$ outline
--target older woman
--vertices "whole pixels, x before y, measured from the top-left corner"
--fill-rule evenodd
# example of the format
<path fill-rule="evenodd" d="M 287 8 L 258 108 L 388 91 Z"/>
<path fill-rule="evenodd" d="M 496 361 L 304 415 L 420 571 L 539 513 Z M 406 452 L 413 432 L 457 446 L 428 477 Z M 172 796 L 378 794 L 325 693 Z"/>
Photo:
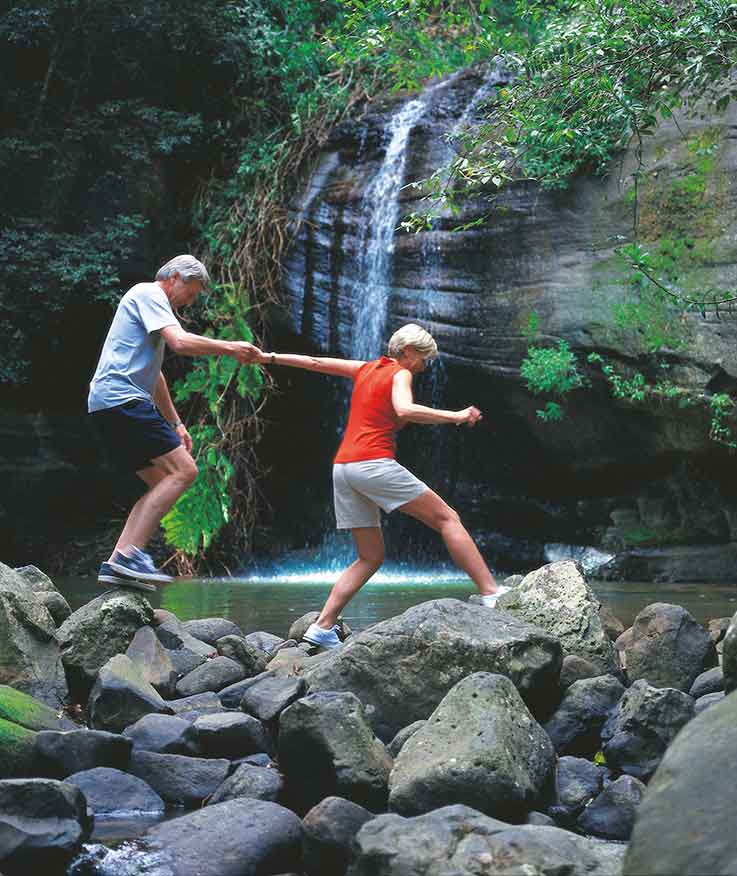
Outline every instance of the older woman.
<path fill-rule="evenodd" d="M 257 361 L 261 364 L 289 366 L 353 379 L 354 385 L 347 427 L 334 461 L 333 475 L 336 528 L 351 530 L 358 556 L 355 562 L 340 575 L 315 623 L 310 626 L 304 637 L 310 643 L 329 649 L 340 644 L 335 627 L 339 614 L 352 597 L 380 567 L 385 559 L 379 508 L 389 513 L 397 509 L 415 518 L 440 533 L 454 561 L 475 583 L 485 606 L 493 607 L 499 595 L 509 589 L 499 587 L 458 515 L 441 497 L 396 461 L 396 434 L 406 423 L 466 425 L 472 427 L 483 417 L 477 408 L 469 407 L 459 411 L 438 410 L 413 402 L 412 377 L 425 369 L 427 362 L 437 356 L 437 345 L 431 335 L 418 325 L 408 324 L 396 331 L 389 340 L 388 355 L 370 362 L 289 354 L 261 353 Z"/>

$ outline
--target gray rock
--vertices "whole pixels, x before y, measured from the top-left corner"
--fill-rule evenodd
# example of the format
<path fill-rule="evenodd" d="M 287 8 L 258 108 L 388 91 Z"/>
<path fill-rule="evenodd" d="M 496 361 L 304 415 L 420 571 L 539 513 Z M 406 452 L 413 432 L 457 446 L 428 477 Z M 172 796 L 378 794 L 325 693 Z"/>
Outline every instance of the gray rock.
<path fill-rule="evenodd" d="M 96 816 L 151 813 L 162 812 L 165 808 L 163 799 L 144 781 L 137 777 L 113 768 L 100 767 L 74 773 L 68 777 L 67 782 L 79 788 L 85 796 L 89 813 Z"/>
<path fill-rule="evenodd" d="M 726 634 L 732 619 L 731 617 L 724 617 L 710 620 L 707 626 L 708 631 L 713 643 L 715 646 L 722 642 Z"/>
<path fill-rule="evenodd" d="M 534 876 L 552 876 L 556 874 L 569 874 L 577 876 L 619 876 L 625 846 L 587 839 L 556 827 L 534 826 L 513 826 L 482 814 L 466 806 L 453 805 L 413 818 L 406 818 L 396 815 L 381 815 L 366 823 L 356 836 L 357 853 L 345 876 L 447 876 L 479 876 L 483 874 L 530 874 Z"/>
<path fill-rule="evenodd" d="M 697 716 L 699 714 L 705 709 L 719 702 L 724 699 L 725 695 L 724 691 L 717 692 L 703 695 L 694 702 L 694 711 Z"/>
<path fill-rule="evenodd" d="M 645 791 L 645 785 L 638 779 L 628 775 L 623 775 L 604 789 L 593 802 L 589 804 L 579 817 L 578 825 L 585 833 L 610 840 L 628 840 L 632 832 L 637 811 Z"/>
<path fill-rule="evenodd" d="M 534 808 L 541 799 L 554 767 L 554 750 L 548 737 L 529 712 L 511 681 L 506 677 L 489 673 L 475 673 L 458 682 L 449 692 L 426 722 L 404 745 L 391 772 L 389 804 L 391 809 L 404 815 L 416 815 L 453 803 L 461 803 L 494 816 L 501 814 L 514 818 Z"/>
<path fill-rule="evenodd" d="M 46 703 L 27 694 L 6 685 L 0 685 L 0 719 L 16 724 L 27 729 L 35 731 L 48 730 L 71 730 L 78 729 L 78 725 L 61 714 L 58 709 L 50 706 Z"/>
<path fill-rule="evenodd" d="M 599 677 L 601 674 L 599 667 L 584 658 L 574 655 L 564 655 L 559 684 L 561 689 L 564 693 L 574 682 L 585 679 Z"/>
<path fill-rule="evenodd" d="M 233 759 L 259 753 L 273 753 L 273 744 L 262 723 L 252 716 L 240 713 L 226 713 L 201 716 L 194 722 L 193 726 L 200 751 L 204 757 L 221 757 Z"/>
<path fill-rule="evenodd" d="M 301 821 L 294 813 L 275 803 L 239 797 L 157 825 L 148 831 L 145 838 L 151 848 L 161 850 L 175 876 L 266 876 L 292 870 L 301 872 Z"/>
<path fill-rule="evenodd" d="M 183 625 L 185 631 L 195 638 L 212 646 L 215 646 L 218 640 L 226 636 L 235 636 L 243 638 L 244 634 L 236 624 L 229 620 L 222 618 L 206 618 L 185 622 Z"/>
<path fill-rule="evenodd" d="M 226 657 L 218 656 L 200 665 L 178 681 L 176 685 L 176 691 L 179 697 L 186 697 L 209 691 L 216 692 L 243 679 L 244 675 L 243 667 L 237 662 Z"/>
<path fill-rule="evenodd" d="M 0 780 L 0 865 L 7 876 L 18 876 L 64 868 L 90 837 L 92 830 L 92 820 L 88 817 L 85 799 L 77 787 L 54 780 L 36 779 Z"/>
<path fill-rule="evenodd" d="M 68 695 L 67 683 L 56 637 L 56 626 L 50 613 L 29 584 L 13 569 L 0 562 L 0 683 L 9 685 L 54 707 L 58 707 L 67 701 Z"/>
<path fill-rule="evenodd" d="M 305 876 L 343 876 L 353 856 L 355 836 L 363 825 L 374 817 L 372 813 L 351 801 L 336 797 L 328 797 L 310 810 L 303 819 L 303 855 Z"/>
<path fill-rule="evenodd" d="M 425 725 L 426 720 L 422 720 L 414 722 L 406 727 L 401 729 L 387 746 L 387 750 L 390 756 L 396 760 L 402 748 L 408 739 L 421 728 Z"/>
<path fill-rule="evenodd" d="M 582 758 L 566 756 L 559 759 L 557 768 L 555 801 L 548 809 L 548 813 L 563 826 L 572 827 L 581 811 L 594 799 L 599 795 L 602 789 L 604 777 L 607 771 L 602 767 Z"/>
<path fill-rule="evenodd" d="M 96 729 L 121 733 L 126 727 L 139 720 L 143 715 L 151 713 L 171 714 L 171 710 L 157 692 L 142 676 L 130 659 L 121 653 L 113 657 L 101 668 L 89 698 L 88 711 L 91 725 Z"/>
<path fill-rule="evenodd" d="M 625 693 L 625 688 L 618 680 L 608 675 L 590 679 L 584 679 L 575 682 L 569 687 L 557 709 L 548 721 L 543 725 L 553 743 L 558 754 L 591 755 L 600 749 L 600 731 L 611 710 Z"/>
<path fill-rule="evenodd" d="M 542 812 L 532 811 L 527 816 L 523 824 L 534 826 L 556 826 L 556 823 L 554 819 Z"/>
<path fill-rule="evenodd" d="M 641 803 L 623 869 L 625 876 L 670 876 L 677 873 L 692 876 L 737 873 L 737 846 L 734 829 L 734 813 L 737 809 L 737 784 L 730 778 L 737 773 L 737 694 L 733 693 L 699 715 L 682 730 L 667 751 L 650 783 Z"/>
<path fill-rule="evenodd" d="M 725 686 L 724 687 L 725 693 L 730 693 L 737 688 L 737 612 L 731 620 L 723 640 L 722 662 Z"/>
<path fill-rule="evenodd" d="M 306 614 L 294 621 L 290 627 L 287 638 L 287 640 L 292 640 L 296 644 L 301 642 L 309 626 L 316 621 L 319 616 L 319 612 L 315 611 Z M 337 624 L 338 628 L 337 633 L 341 641 L 345 641 L 352 632 L 342 618 L 339 618 Z"/>
<path fill-rule="evenodd" d="M 259 631 L 248 634 L 244 637 L 247 642 L 254 647 L 271 655 L 275 653 L 278 648 L 285 640 L 284 638 L 267 632 Z"/>
<path fill-rule="evenodd" d="M 144 678 L 164 697 L 170 697 L 174 694 L 178 674 L 171 659 L 170 654 L 162 645 L 155 632 L 151 626 L 145 626 L 137 630 L 125 653 L 139 670 Z"/>
<path fill-rule="evenodd" d="M 496 672 L 510 677 L 531 710 L 548 708 L 551 690 L 556 689 L 562 658 L 560 643 L 549 634 L 502 611 L 492 611 L 450 599 L 441 599 L 420 604 L 395 617 L 354 635 L 341 647 L 329 652 L 325 658 L 304 673 L 311 691 L 330 690 L 350 690 L 363 702 L 375 733 L 382 739 L 389 740 L 402 728 L 415 721 L 427 718 L 447 693 L 462 678 L 476 671 Z"/>
<path fill-rule="evenodd" d="M 695 680 L 688 694 L 695 700 L 705 695 L 724 691 L 724 687 L 725 683 L 723 671 L 721 666 L 716 666 L 700 674 Z"/>
<path fill-rule="evenodd" d="M 169 754 L 196 755 L 200 753 L 197 743 L 197 736 L 193 723 L 175 715 L 147 714 L 131 725 L 125 728 L 122 735 L 127 738 L 135 749 L 157 753 Z"/>
<path fill-rule="evenodd" d="M 0 779 L 5 779 L 37 776 L 39 772 L 39 762 L 36 746 L 36 731 L 51 729 L 57 730 L 77 728 L 75 724 L 59 716 L 56 710 L 43 702 L 5 685 L 0 685 Z"/>
<path fill-rule="evenodd" d="M 123 770 L 127 767 L 132 746 L 130 741 L 116 734 L 94 730 L 81 729 L 66 732 L 52 731 L 40 731 L 36 737 L 36 749 L 44 764 L 45 773 L 56 778 L 64 778 L 74 773 L 99 767 L 111 767 Z"/>
<path fill-rule="evenodd" d="M 251 678 L 265 671 L 270 656 L 253 646 L 240 636 L 230 635 L 218 639 L 216 643 L 217 650 L 220 655 L 231 659 L 241 664 L 243 668 L 245 678 Z"/>
<path fill-rule="evenodd" d="M 58 627 L 73 613 L 67 601 L 59 591 L 48 576 L 35 566 L 29 565 L 15 569 L 19 576 L 30 585 L 39 600 L 48 610 Z"/>
<path fill-rule="evenodd" d="M 86 702 L 99 670 L 116 654 L 124 654 L 138 629 L 150 623 L 153 616 L 153 609 L 144 597 L 135 593 L 118 590 L 102 594 L 76 611 L 63 623 L 58 632 L 58 637 L 62 659 L 69 683 L 71 694 L 75 701 Z"/>
<path fill-rule="evenodd" d="M 266 670 L 273 676 L 277 676 L 281 678 L 300 677 L 307 671 L 318 664 L 328 656 L 328 649 L 321 649 L 307 643 L 302 643 L 298 645 L 278 649 L 274 656 L 269 659 Z"/>
<path fill-rule="evenodd" d="M 278 802 L 282 799 L 284 792 L 284 782 L 278 770 L 272 767 L 259 766 L 248 763 L 242 763 L 224 782 L 214 793 L 209 801 L 210 805 L 241 797 Z"/>
<path fill-rule="evenodd" d="M 195 638 L 187 632 L 178 620 L 174 618 L 165 620 L 156 627 L 156 635 L 166 650 L 176 670 L 179 675 L 186 675 L 209 659 L 218 656 L 215 648 Z"/>
<path fill-rule="evenodd" d="M 683 607 L 664 603 L 655 603 L 643 609 L 637 616 L 633 624 L 631 637 L 626 647 L 626 662 L 628 678 L 632 681 L 643 679 L 654 687 L 675 688 L 684 692 L 689 691 L 697 676 L 716 663 L 716 654 L 710 636 Z"/>
<path fill-rule="evenodd" d="M 216 693 L 209 691 L 203 693 L 167 701 L 169 707 L 175 715 L 191 723 L 203 715 L 223 713 L 227 711 Z"/>
<path fill-rule="evenodd" d="M 671 688 L 656 688 L 649 685 L 643 680 L 638 680 L 627 690 L 618 704 L 612 711 L 601 731 L 604 753 L 608 764 L 627 774 L 646 780 L 654 772 L 664 753 L 682 727 L 694 717 L 694 704 L 692 698 L 678 690 Z"/>
<path fill-rule="evenodd" d="M 306 681 L 302 678 L 280 678 L 268 671 L 256 677 L 246 681 L 242 690 L 240 706 L 245 712 L 264 722 L 268 722 L 279 716 L 282 711 L 305 694 L 307 689 Z"/>
<path fill-rule="evenodd" d="M 293 703 L 281 714 L 278 741 L 278 762 L 285 775 L 290 795 L 305 808 L 309 808 L 327 796 L 340 796 L 373 810 L 382 809 L 386 806 L 388 780 L 392 762 L 384 746 L 374 735 L 367 721 L 361 701 L 349 692 L 322 692 L 309 695 Z"/>
<path fill-rule="evenodd" d="M 547 631 L 559 640 L 565 653 L 580 656 L 599 667 L 599 674 L 608 673 L 620 676 L 619 663 L 612 643 L 603 626 L 599 613 L 600 603 L 589 586 L 581 568 L 575 561 L 567 560 L 549 564 L 528 574 L 520 585 L 499 599 L 498 606 Z"/>
<path fill-rule="evenodd" d="M 173 624 L 181 624 L 175 614 L 167 610 L 159 608 L 154 610 L 154 614 L 152 624 L 154 627 L 158 627 L 163 624 L 169 622 Z"/>
<path fill-rule="evenodd" d="M 230 770 L 230 761 L 223 759 L 204 759 L 172 754 L 161 754 L 134 749 L 131 758 L 129 772 L 143 780 L 155 790 L 167 803 L 192 808 L 200 806 L 204 800 L 216 791 L 225 780 Z"/>

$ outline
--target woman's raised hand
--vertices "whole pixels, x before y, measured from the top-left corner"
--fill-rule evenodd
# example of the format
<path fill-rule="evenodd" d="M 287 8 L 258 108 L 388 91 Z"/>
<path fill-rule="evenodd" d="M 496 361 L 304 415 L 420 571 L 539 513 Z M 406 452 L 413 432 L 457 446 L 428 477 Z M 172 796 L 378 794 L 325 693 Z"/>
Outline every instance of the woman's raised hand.
<path fill-rule="evenodd" d="M 465 425 L 472 427 L 483 418 L 480 410 L 473 406 L 472 406 L 457 412 L 457 420 L 456 425 Z"/>

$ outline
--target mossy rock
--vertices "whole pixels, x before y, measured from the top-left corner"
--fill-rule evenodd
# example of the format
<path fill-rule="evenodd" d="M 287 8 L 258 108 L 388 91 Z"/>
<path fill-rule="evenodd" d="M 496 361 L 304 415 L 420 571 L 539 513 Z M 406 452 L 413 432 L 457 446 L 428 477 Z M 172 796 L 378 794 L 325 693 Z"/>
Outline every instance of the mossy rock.
<path fill-rule="evenodd" d="M 36 766 L 38 759 L 35 746 L 36 732 L 9 721 L 0 718 L 0 779 L 6 779 L 32 776 L 37 773 Z"/>
<path fill-rule="evenodd" d="M 78 726 L 71 721 L 59 715 L 57 711 L 39 700 L 31 696 L 6 685 L 0 685 L 0 719 L 18 725 L 22 728 L 33 731 L 46 730 L 65 730 L 78 729 Z"/>

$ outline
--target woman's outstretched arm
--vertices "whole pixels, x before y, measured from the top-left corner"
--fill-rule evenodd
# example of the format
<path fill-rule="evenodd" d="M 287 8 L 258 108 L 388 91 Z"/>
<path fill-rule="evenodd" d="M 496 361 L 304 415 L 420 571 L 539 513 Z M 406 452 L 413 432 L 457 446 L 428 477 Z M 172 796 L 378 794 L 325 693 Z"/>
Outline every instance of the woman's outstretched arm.
<path fill-rule="evenodd" d="M 357 372 L 365 363 L 364 361 L 324 357 L 318 357 L 286 353 L 261 352 L 256 362 L 263 365 L 275 365 L 299 368 L 320 373 L 349 378 L 353 378 Z"/>
<path fill-rule="evenodd" d="M 414 403 L 412 389 L 412 374 L 407 369 L 401 369 L 394 377 L 392 388 L 392 404 L 399 420 L 404 423 L 437 424 L 449 424 L 474 426 L 482 417 L 481 411 L 473 406 L 459 411 L 439 410 Z"/>

